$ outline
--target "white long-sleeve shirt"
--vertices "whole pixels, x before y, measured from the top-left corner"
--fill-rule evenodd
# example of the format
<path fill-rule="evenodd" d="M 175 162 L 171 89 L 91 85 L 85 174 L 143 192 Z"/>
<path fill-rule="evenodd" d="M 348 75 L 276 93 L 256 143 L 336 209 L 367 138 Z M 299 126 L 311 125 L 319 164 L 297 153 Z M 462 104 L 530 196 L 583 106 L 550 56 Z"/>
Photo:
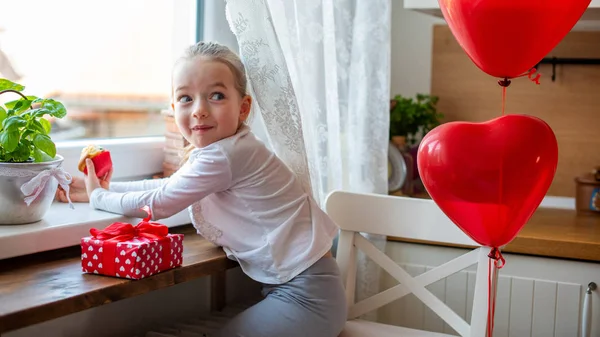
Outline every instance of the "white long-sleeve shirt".
<path fill-rule="evenodd" d="M 202 148 L 193 150 L 188 161 L 169 178 L 128 182 L 112 182 L 109 191 L 99 188 L 91 193 L 90 204 L 94 208 L 136 217 L 146 216 L 139 209 L 146 205 L 150 206 L 155 221 L 175 214 L 188 207 L 192 222 L 199 234 L 215 244 L 223 247 L 229 258 L 238 261 L 244 272 L 256 281 L 269 284 L 280 284 L 288 281 L 312 265 L 330 249 L 338 227 L 303 189 L 300 182 L 291 170 L 244 126 L 236 134 Z"/>

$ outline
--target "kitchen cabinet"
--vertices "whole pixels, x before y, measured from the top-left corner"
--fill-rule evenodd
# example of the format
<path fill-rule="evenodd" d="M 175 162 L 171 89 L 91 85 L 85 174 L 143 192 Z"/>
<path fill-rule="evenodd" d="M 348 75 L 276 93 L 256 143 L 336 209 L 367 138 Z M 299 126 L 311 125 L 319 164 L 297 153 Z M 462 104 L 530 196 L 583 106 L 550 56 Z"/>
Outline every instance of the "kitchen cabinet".
<path fill-rule="evenodd" d="M 581 322 L 585 293 L 590 282 L 600 283 L 600 214 L 579 213 L 572 209 L 540 207 L 513 240 L 502 250 L 507 263 L 499 272 L 498 293 L 496 307 L 494 337 L 522 337 L 533 336 L 576 337 L 581 336 Z M 435 235 L 418 240 L 389 236 L 385 252 L 412 275 L 416 276 L 467 252 L 474 247 L 466 246 L 450 246 L 440 243 Z M 455 333 L 412 294 L 380 309 L 378 319 L 385 323 L 445 333 Z M 470 321 L 475 281 L 475 265 L 429 286 L 430 290 L 466 320 Z M 591 336 L 600 337 L 600 290 L 591 293 L 592 313 Z M 392 277 L 382 271 L 381 288 L 386 289 L 398 284 Z M 452 233 L 435 233 L 446 237 Z"/>
<path fill-rule="evenodd" d="M 506 264 L 500 271 L 495 319 L 494 337 L 514 337 L 537 336 L 573 337 L 581 336 L 581 322 L 583 302 L 588 283 L 592 281 L 600 284 L 600 263 L 578 261 L 565 259 L 505 253 Z M 465 253 L 468 249 L 415 243 L 388 241 L 385 253 L 415 276 L 460 255 Z M 447 333 L 457 334 L 411 294 L 380 309 L 378 319 L 385 323 Z M 470 321 L 475 280 L 475 269 L 472 267 L 431 285 L 428 288 L 466 320 Z M 592 336 L 600 336 L 600 298 L 596 290 L 592 295 Z M 397 284 L 392 277 L 382 271 L 381 286 L 384 290 Z"/>

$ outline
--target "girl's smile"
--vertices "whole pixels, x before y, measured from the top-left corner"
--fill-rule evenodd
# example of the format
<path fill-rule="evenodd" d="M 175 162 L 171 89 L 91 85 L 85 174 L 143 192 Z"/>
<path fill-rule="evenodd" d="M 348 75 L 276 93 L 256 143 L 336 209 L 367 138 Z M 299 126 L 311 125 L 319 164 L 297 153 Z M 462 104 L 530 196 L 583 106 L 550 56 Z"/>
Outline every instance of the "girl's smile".
<path fill-rule="evenodd" d="M 214 129 L 214 127 L 213 126 L 205 125 L 195 125 L 191 127 L 191 130 L 194 132 L 200 133 L 202 134 Z"/>

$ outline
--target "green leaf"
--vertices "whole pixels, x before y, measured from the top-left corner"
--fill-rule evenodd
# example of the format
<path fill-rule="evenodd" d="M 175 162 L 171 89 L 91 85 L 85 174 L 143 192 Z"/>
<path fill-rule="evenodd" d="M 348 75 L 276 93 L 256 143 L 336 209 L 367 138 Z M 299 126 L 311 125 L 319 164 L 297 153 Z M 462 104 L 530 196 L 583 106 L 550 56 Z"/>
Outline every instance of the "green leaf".
<path fill-rule="evenodd" d="M 33 142 L 35 146 L 36 147 L 47 154 L 51 157 L 54 158 L 56 154 L 56 147 L 55 145 L 52 141 L 49 136 L 41 134 L 37 134 L 34 138 Z"/>
<path fill-rule="evenodd" d="M 42 162 L 50 161 L 54 160 L 54 157 L 51 157 L 47 154 L 43 152 L 42 153 Z"/>
<path fill-rule="evenodd" d="M 9 109 L 14 109 L 17 104 L 18 103 L 23 99 L 18 99 L 16 100 L 10 101 L 6 103 L 5 102 L 5 106 Z"/>
<path fill-rule="evenodd" d="M 48 134 L 48 133 L 43 125 L 40 121 L 45 119 L 41 118 L 43 119 L 35 120 L 31 120 L 29 125 L 28 129 L 35 131 L 36 133 L 43 134 Z"/>
<path fill-rule="evenodd" d="M 52 126 L 49 120 L 48 120 L 44 118 L 40 118 L 39 121 L 39 122 L 43 127 L 45 131 L 45 134 L 49 134 L 51 130 Z"/>
<path fill-rule="evenodd" d="M 21 136 L 22 141 L 24 139 L 30 139 L 30 136 L 35 135 L 33 134 L 37 134 L 32 130 L 26 130 Z"/>
<path fill-rule="evenodd" d="M 30 111 L 30 112 L 33 116 L 37 118 L 37 117 L 41 117 L 47 114 L 48 114 L 52 113 L 47 109 L 43 108 L 39 108 L 31 110 Z"/>
<path fill-rule="evenodd" d="M 11 101 L 6 103 L 5 106 L 10 109 L 14 110 L 15 113 L 19 113 L 25 111 L 31 107 L 32 101 L 33 100 L 27 99 L 18 99 L 20 100 Z"/>
<path fill-rule="evenodd" d="M 11 153 L 12 157 L 12 160 L 16 162 L 24 162 L 30 159 L 31 155 L 30 153 L 31 151 L 30 146 L 23 144 L 18 144 L 16 150 Z"/>
<path fill-rule="evenodd" d="M 6 79 L 0 79 L 0 91 L 7 90 L 11 90 L 22 91 L 26 88 L 25 87 L 19 84 L 18 84 Z"/>
<path fill-rule="evenodd" d="M 0 107 L 0 125 L 2 124 L 7 117 L 8 116 L 6 110 L 4 108 Z"/>
<path fill-rule="evenodd" d="M 43 162 L 44 160 L 44 153 L 37 148 L 34 148 L 32 154 L 35 161 L 36 162 Z"/>
<path fill-rule="evenodd" d="M 19 128 L 27 125 L 27 121 L 23 118 L 20 116 L 11 116 L 9 117 L 3 121 L 3 127 L 5 131 L 10 132 L 17 131 L 18 129 Z"/>
<path fill-rule="evenodd" d="M 40 103 L 40 107 L 35 109 L 35 117 L 42 117 L 45 113 L 58 118 L 62 118 L 66 116 L 66 109 L 63 104 L 59 102 L 52 99 L 45 99 L 37 98 L 39 99 L 33 100 L 33 104 Z"/>
<path fill-rule="evenodd" d="M 30 108 L 32 104 L 37 97 L 35 96 L 27 96 L 26 95 L 27 99 L 21 98 L 11 101 L 7 102 L 3 105 L 8 109 L 9 115 L 20 112 L 24 111 Z"/>
<path fill-rule="evenodd" d="M 30 110 L 26 113 L 28 114 L 35 118 L 43 116 L 43 115 L 48 113 L 50 112 L 45 109 L 39 108 L 35 108 Z"/>
<path fill-rule="evenodd" d="M 54 100 L 52 99 L 45 99 L 42 104 L 42 107 L 49 110 L 50 112 L 49 114 L 57 118 L 61 118 L 65 117 L 67 113 L 66 109 L 62 103 Z"/>
<path fill-rule="evenodd" d="M 10 152 L 14 151 L 19 143 L 20 137 L 20 135 L 18 131 L 6 131 L 6 130 L 0 133 L 0 143 L 4 148 L 7 153 Z"/>

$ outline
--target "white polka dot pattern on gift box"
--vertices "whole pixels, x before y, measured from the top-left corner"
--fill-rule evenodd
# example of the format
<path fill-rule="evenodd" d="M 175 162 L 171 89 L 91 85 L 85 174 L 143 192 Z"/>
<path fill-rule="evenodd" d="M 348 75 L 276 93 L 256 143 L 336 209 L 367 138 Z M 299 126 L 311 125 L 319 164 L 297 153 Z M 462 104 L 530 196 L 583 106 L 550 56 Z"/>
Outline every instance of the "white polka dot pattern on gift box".
<path fill-rule="evenodd" d="M 183 235 L 179 234 L 170 234 L 167 238 L 160 241 L 148 241 L 144 239 L 135 239 L 130 241 L 117 243 L 114 258 L 111 258 L 112 275 L 110 273 L 110 268 L 106 268 L 108 261 L 104 261 L 104 257 L 108 250 L 108 244 L 101 240 L 93 240 L 89 238 L 83 238 L 81 242 L 82 252 L 81 258 L 83 272 L 113 276 L 132 279 L 139 279 L 147 277 L 175 267 L 181 266 L 182 262 L 183 244 Z M 162 241 L 169 247 L 165 250 L 163 247 Z M 169 252 L 171 256 L 170 260 L 166 260 L 168 257 Z"/>

